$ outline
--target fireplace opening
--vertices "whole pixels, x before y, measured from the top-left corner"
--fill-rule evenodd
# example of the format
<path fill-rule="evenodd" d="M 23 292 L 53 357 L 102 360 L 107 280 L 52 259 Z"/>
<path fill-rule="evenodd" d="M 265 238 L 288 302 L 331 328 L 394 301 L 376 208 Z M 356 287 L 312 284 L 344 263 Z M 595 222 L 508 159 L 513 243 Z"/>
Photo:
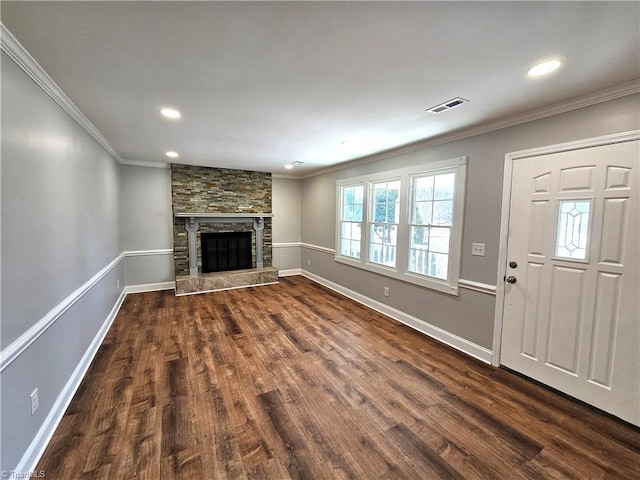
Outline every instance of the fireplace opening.
<path fill-rule="evenodd" d="M 247 269 L 252 268 L 252 232 L 226 232 L 224 233 L 201 233 L 202 273 Z"/>

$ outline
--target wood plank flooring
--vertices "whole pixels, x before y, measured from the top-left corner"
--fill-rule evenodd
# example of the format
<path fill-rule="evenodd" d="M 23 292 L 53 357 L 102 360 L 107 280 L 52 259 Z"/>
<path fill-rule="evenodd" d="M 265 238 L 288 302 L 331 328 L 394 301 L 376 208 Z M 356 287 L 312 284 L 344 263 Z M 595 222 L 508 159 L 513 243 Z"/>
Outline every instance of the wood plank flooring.
<path fill-rule="evenodd" d="M 437 479 L 444 478 L 555 479 L 639 478 L 640 466 L 640 431 L 502 369 L 491 368 L 302 277 L 286 277 L 277 285 L 175 298 L 172 291 L 129 295 L 39 464 L 48 479 L 369 479 Z"/>

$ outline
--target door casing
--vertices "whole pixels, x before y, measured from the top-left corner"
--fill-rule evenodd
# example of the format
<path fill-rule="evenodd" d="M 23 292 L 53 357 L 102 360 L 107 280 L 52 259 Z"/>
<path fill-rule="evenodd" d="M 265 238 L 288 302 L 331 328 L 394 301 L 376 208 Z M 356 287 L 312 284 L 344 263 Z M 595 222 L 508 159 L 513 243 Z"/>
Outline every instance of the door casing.
<path fill-rule="evenodd" d="M 517 160 L 557 153 L 631 141 L 640 139 L 640 129 L 619 133 L 541 147 L 508 153 L 505 156 L 502 198 L 497 277 L 496 284 L 496 306 L 495 311 L 492 356 L 492 366 L 500 367 L 502 333 L 504 317 L 505 283 L 504 279 L 507 271 L 508 238 L 511 197 L 513 161 Z"/>

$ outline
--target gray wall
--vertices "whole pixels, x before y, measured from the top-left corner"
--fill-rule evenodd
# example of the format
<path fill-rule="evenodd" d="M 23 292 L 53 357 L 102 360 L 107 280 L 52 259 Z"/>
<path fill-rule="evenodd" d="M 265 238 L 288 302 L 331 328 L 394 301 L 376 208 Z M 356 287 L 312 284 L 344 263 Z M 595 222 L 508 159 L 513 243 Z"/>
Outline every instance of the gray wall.
<path fill-rule="evenodd" d="M 272 181 L 273 221 L 273 265 L 281 271 L 300 269 L 301 215 L 301 180 L 274 177 Z"/>
<path fill-rule="evenodd" d="M 506 153 L 547 145 L 636 129 L 640 126 L 639 114 L 640 96 L 633 95 L 520 125 L 481 135 L 358 166 L 346 165 L 337 171 L 304 179 L 302 186 L 302 243 L 334 249 L 335 215 L 335 181 L 340 179 L 463 156 L 468 156 L 461 278 L 492 285 L 496 283 L 504 157 Z M 333 282 L 384 303 L 486 348 L 492 348 L 493 322 L 495 298 L 486 294 L 464 291 L 457 298 L 334 262 L 333 255 L 304 248 L 301 260 L 304 268 Z M 486 243 L 486 257 L 471 257 L 471 242 Z M 386 298 L 382 296 L 383 285 L 390 287 L 390 296 Z"/>
<path fill-rule="evenodd" d="M 121 254 L 119 189 L 121 166 L 111 157 L 3 52 L 1 76 L 2 127 L 1 150 L 1 281 L 2 349 L 21 342 L 20 337 L 81 286 Z M 122 265 L 118 264 L 65 312 L 14 361 L 4 366 L 1 374 L 2 406 L 0 415 L 2 442 L 1 470 L 13 469 L 22 457 L 117 300 L 121 291 L 115 285 L 123 279 Z M 39 390 L 40 407 L 34 416 L 30 416 L 29 395 L 37 386 Z"/>
<path fill-rule="evenodd" d="M 124 277 L 125 285 L 130 286 L 163 282 L 174 281 L 174 265 L 172 252 L 157 252 L 157 250 L 173 250 L 173 244 L 171 194 L 171 181 L 169 168 L 157 168 L 123 165 L 121 187 L 121 225 L 123 249 L 130 254 L 124 261 Z"/>

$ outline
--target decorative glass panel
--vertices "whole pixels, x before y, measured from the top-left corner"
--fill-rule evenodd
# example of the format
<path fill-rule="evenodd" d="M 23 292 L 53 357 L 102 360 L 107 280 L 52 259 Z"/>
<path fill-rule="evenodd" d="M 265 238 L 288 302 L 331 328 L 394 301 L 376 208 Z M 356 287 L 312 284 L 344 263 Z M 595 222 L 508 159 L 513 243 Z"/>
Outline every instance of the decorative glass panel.
<path fill-rule="evenodd" d="M 557 232 L 556 249 L 555 253 L 557 257 L 561 257 L 581 260 L 585 260 L 587 255 L 587 244 L 589 233 L 589 225 L 591 200 L 568 200 L 559 202 L 559 210 Z"/>

